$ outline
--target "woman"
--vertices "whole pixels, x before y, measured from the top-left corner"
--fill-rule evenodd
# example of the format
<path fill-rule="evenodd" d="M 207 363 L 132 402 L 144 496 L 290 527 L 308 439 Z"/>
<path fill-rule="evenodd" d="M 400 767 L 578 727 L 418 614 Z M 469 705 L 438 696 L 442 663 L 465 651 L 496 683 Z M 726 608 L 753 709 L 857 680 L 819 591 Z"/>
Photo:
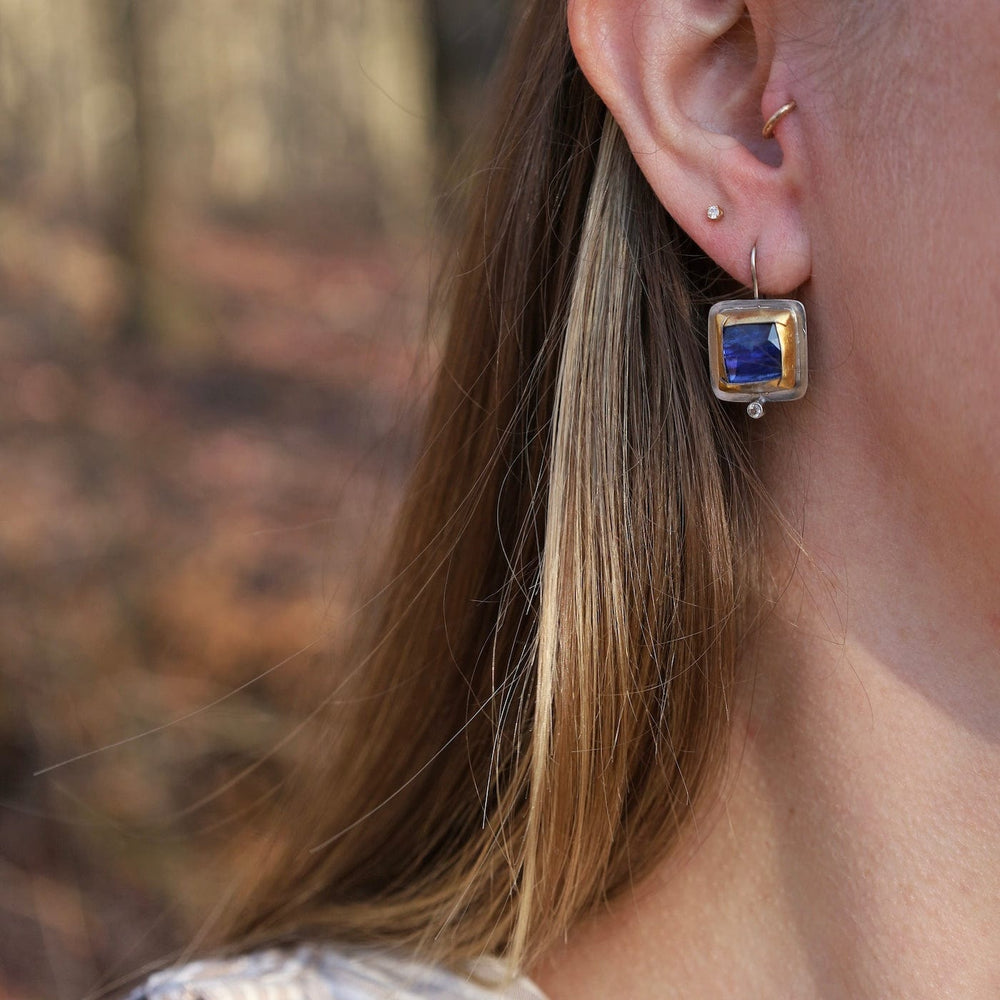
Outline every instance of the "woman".
<path fill-rule="evenodd" d="M 147 995 L 179 997 L 180 981 L 214 999 L 283 975 L 288 996 L 481 996 L 496 969 L 509 996 L 590 997 L 994 997 L 1000 989 L 1000 468 L 997 459 L 1000 282 L 994 219 L 1000 202 L 1000 21 L 993 0 L 576 0 L 534 0 L 523 15 L 509 64 L 494 147 L 469 214 L 471 229 L 454 273 L 451 330 L 420 461 L 401 518 L 388 585 L 375 604 L 349 705 L 335 717 L 294 825 L 302 837 L 274 853 L 217 940 L 252 957 L 162 974 Z M 708 305 L 752 284 L 752 254 L 762 297 L 802 299 L 809 322 L 810 390 L 802 400 L 770 404 L 762 422 L 714 398 L 705 347 Z"/>

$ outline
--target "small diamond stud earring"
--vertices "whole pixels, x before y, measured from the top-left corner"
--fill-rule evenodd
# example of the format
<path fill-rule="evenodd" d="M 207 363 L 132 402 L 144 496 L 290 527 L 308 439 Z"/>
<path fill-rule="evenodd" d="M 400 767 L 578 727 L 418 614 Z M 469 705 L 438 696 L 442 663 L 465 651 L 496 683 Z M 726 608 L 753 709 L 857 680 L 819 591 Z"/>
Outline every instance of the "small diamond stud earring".
<path fill-rule="evenodd" d="M 712 221 L 720 221 L 724 216 L 724 211 L 718 204 L 713 204 L 708 207 L 706 214 L 708 219 Z"/>

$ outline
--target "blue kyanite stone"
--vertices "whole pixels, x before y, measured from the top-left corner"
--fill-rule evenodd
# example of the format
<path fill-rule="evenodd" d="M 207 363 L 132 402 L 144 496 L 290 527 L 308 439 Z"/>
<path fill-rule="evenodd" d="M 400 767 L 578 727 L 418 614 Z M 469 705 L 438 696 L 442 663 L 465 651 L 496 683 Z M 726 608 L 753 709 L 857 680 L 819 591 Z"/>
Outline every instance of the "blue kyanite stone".
<path fill-rule="evenodd" d="M 776 323 L 745 323 L 741 324 L 727 324 L 722 331 L 722 350 L 727 380 L 731 383 L 753 383 L 780 379 L 782 372 L 781 346 Z"/>

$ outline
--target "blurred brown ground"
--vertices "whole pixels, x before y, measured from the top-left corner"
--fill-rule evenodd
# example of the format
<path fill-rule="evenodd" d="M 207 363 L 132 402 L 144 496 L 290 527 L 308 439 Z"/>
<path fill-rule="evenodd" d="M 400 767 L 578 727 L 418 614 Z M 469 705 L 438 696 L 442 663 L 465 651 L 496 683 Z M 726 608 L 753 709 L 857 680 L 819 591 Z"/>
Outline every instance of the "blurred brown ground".
<path fill-rule="evenodd" d="M 134 122 L 95 180 L 49 159 L 50 144 L 27 149 L 25 108 L 61 62 L 17 56 L 37 91 L 1 91 L 8 131 L 0 130 L 0 823 L 0 998 L 79 998 L 191 941 L 258 829 L 255 822 L 297 753 L 296 726 L 339 668 L 336 657 L 389 524 L 414 448 L 413 432 L 434 363 L 434 339 L 425 335 L 427 299 L 435 267 L 434 173 L 385 199 L 387 172 L 368 178 L 378 189 L 359 193 L 366 165 L 331 170 L 330 191 L 270 181 L 235 203 L 214 189 L 220 156 L 204 161 L 216 174 L 198 173 L 198 156 L 157 159 L 141 169 L 135 148 L 153 122 Z M 449 161 L 465 134 L 477 80 L 442 55 L 441 46 L 495 45 L 507 5 L 483 0 L 478 23 L 439 0 L 425 10 L 433 60 L 419 54 L 440 119 L 427 128 L 437 157 Z M 17 18 L 67 0 L 0 0 L 0 57 L 11 52 Z M 130 15 L 133 0 L 72 0 L 79 11 Z M 276 9 L 330 13 L 338 2 L 289 2 Z M 173 11 L 172 32 L 185 30 L 183 1 Z M 231 19 L 241 17 L 237 0 L 219 1 Z M 149 10 L 167 12 L 169 0 L 147 0 Z M 348 157 L 342 144 L 331 151 L 331 161 Z M 151 108 L 167 106 L 154 86 Z"/>

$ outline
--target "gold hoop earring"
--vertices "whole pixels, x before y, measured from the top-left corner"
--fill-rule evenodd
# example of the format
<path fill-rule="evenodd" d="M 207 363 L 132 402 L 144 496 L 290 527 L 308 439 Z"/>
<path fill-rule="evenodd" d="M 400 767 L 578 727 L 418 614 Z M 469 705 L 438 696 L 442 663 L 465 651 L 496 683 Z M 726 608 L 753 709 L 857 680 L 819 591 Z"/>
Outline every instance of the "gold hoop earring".
<path fill-rule="evenodd" d="M 797 105 L 795 100 L 791 99 L 771 115 L 762 128 L 762 136 L 766 139 L 770 139 L 774 138 L 775 130 L 777 126 L 784 117 L 796 109 Z"/>
<path fill-rule="evenodd" d="M 747 414 L 757 420 L 763 416 L 765 402 L 799 399 L 806 392 L 808 375 L 805 309 L 800 301 L 787 299 L 759 299 L 755 243 L 750 256 L 753 299 L 726 300 L 715 304 L 710 310 L 708 322 L 708 342 L 713 393 L 722 400 L 748 402 Z"/>

